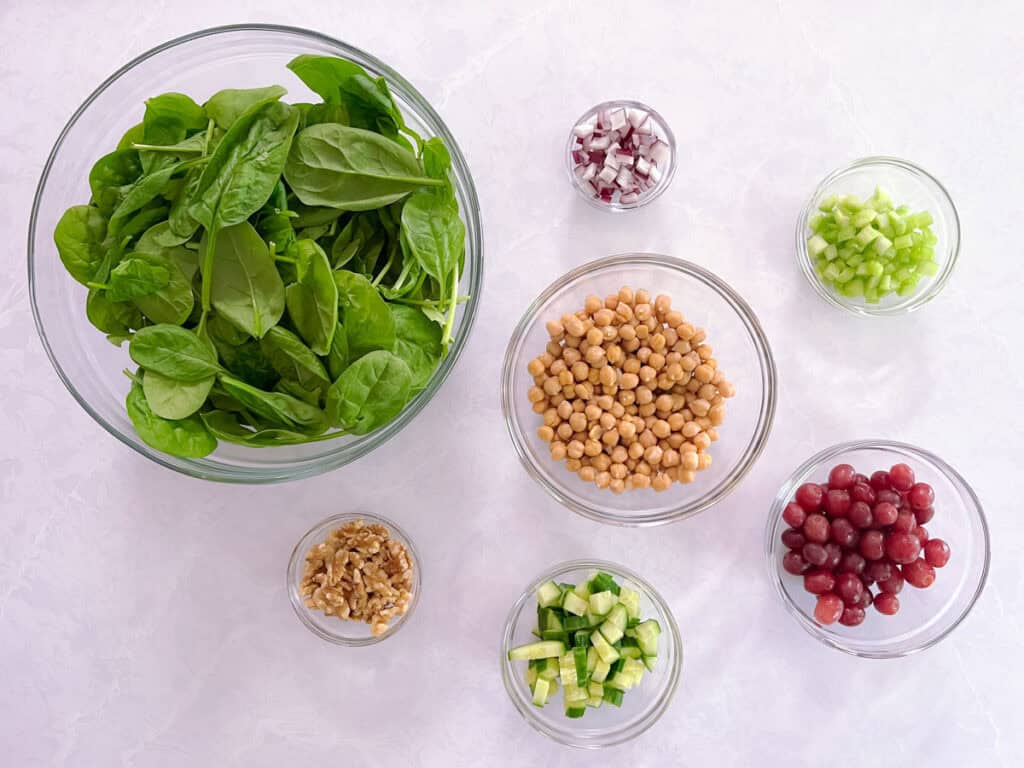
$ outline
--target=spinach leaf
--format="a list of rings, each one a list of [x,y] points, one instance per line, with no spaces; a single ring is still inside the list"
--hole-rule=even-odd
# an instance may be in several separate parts
[[[326,416],[322,410],[292,396],[277,392],[266,392],[231,376],[221,373],[220,383],[226,393],[240,402],[245,408],[266,421],[292,430],[316,434],[323,433],[329,426]]]
[[[176,456],[187,458],[201,458],[213,452],[217,446],[217,441],[197,416],[193,416],[180,420],[170,420],[159,417],[151,409],[144,394],[142,385],[133,382],[126,400],[127,412],[136,432],[145,443],[157,450]]]
[[[349,364],[350,359],[346,332],[343,325],[339,323],[332,337],[331,346],[326,357],[326,362],[328,371],[332,380],[337,379]]]
[[[348,367],[328,389],[326,410],[331,422],[344,429],[358,435],[366,434],[392,420],[402,409],[408,400],[411,388],[412,374],[404,361],[389,351],[379,350],[367,354]]]
[[[140,122],[127,130],[123,135],[116,146],[116,150],[126,150],[131,149],[133,144],[143,142],[144,140],[144,125]]]
[[[147,173],[128,186],[124,188],[121,198],[111,215],[108,227],[111,236],[116,236],[120,231],[127,217],[140,209],[159,195],[174,174],[182,168],[183,163],[174,162],[172,157],[172,162],[151,173]]]
[[[146,143],[157,144],[172,144],[182,140],[191,131],[204,130],[207,126],[208,118],[203,108],[188,96],[180,93],[171,92],[147,99],[143,122],[143,135]]]
[[[327,123],[349,124],[348,110],[341,103],[331,104],[298,104],[292,105],[301,111],[300,130],[312,125]]]
[[[441,327],[422,313],[418,308],[397,304],[390,304],[389,308],[394,319],[396,337],[393,352],[407,363],[411,373],[411,388],[414,393],[422,390],[429,381],[444,354]]]
[[[347,210],[370,210],[393,203],[421,186],[438,186],[444,183],[426,176],[417,159],[410,151],[370,131],[333,124],[322,124],[309,127],[298,134],[284,169],[285,178],[300,201],[307,205],[332,207]]]
[[[295,398],[314,406],[319,407],[324,396],[326,389],[321,389],[311,390],[305,388],[296,382],[291,380],[282,378],[275,385],[273,391],[289,395]]]
[[[194,252],[180,247],[166,249],[161,253],[135,252],[129,255],[131,259],[165,270],[168,275],[167,283],[151,293],[139,296],[134,299],[135,306],[153,323],[161,324],[182,325],[188,320],[195,304],[190,277],[185,271],[190,265],[193,275],[196,269]],[[190,256],[192,260],[191,265],[182,262]]]
[[[104,243],[107,231],[107,221],[96,207],[80,205],[71,207],[64,212],[55,229],[54,238],[60,259],[71,276],[80,283],[85,284],[93,280],[106,250]]]
[[[174,236],[183,238],[184,242],[191,239],[200,226],[199,221],[190,213],[190,206],[196,194],[204,169],[200,167],[193,167],[185,176],[183,192],[173,203],[168,218],[168,225],[171,232]]]
[[[130,329],[141,328],[144,321],[138,309],[131,303],[112,301],[103,289],[94,289],[89,292],[86,302],[86,312],[87,318],[93,326],[106,334],[120,338],[126,338],[131,336]]]
[[[281,326],[271,328],[269,333],[260,340],[260,346],[265,356],[283,381],[292,382],[299,385],[304,391],[323,394],[332,382],[323,364],[313,351],[308,347],[294,334]]]
[[[204,105],[205,112],[222,130],[228,130],[243,113],[257,103],[264,103],[270,100],[278,100],[287,93],[286,89],[278,85],[272,85],[267,87],[243,89],[226,89],[216,92]]]
[[[453,201],[426,191],[421,191],[411,195],[403,207],[401,217],[403,245],[407,256],[415,259],[429,275],[442,285],[447,285],[450,277],[457,269],[464,249],[465,227],[458,213],[458,209]]]
[[[102,157],[93,165],[89,175],[89,183],[93,201],[104,216],[109,217],[117,206],[123,194],[122,188],[131,184],[143,174],[138,152],[133,149],[119,149]]]
[[[271,389],[277,381],[279,377],[270,362],[263,353],[259,342],[238,329],[215,313],[207,323],[206,330],[217,351],[222,365],[234,375],[261,389]]]
[[[341,83],[356,74],[365,74],[365,70],[353,62],[335,57],[308,55],[300,55],[291,60],[287,66],[313,91],[319,95],[327,104],[342,104],[340,88]]]
[[[134,335],[129,346],[129,354],[133,361],[148,371],[153,371],[178,381],[195,382],[209,378],[220,371],[216,356],[210,346],[191,331],[174,325],[158,324],[139,329]]]
[[[286,303],[291,320],[298,332],[314,352],[319,355],[327,355],[338,321],[338,309],[339,293],[327,257],[323,250],[312,240],[299,240],[289,252],[296,260],[296,282],[286,287]]]
[[[432,137],[423,143],[422,150],[422,161],[427,175],[436,179],[448,180],[451,167],[451,155],[443,141],[437,137]]]
[[[243,426],[235,414],[221,410],[214,410],[203,413],[201,417],[210,432],[220,439],[228,442],[255,447],[262,447],[278,445],[293,445],[331,439],[347,434],[340,431],[314,436],[304,433],[279,428],[249,429]]]
[[[221,231],[211,254],[214,258],[205,260],[202,266],[204,282],[204,290],[208,289],[212,305],[220,315],[253,337],[260,338],[281,319],[285,306],[285,292],[284,285],[271,257],[267,245],[247,220]],[[208,240],[212,239],[208,233],[203,239],[201,248],[204,252],[211,251]],[[212,276],[207,273],[213,267]]]
[[[374,350],[390,350],[394,346],[395,336],[394,320],[386,304],[372,284],[364,276],[345,270],[338,270],[333,273],[338,290],[339,304],[343,315],[342,320],[346,330],[348,347],[351,359],[355,360]]]
[[[146,400],[153,413],[164,419],[184,419],[197,412],[205,402],[215,381],[214,376],[194,382],[184,382],[159,374],[152,370],[146,370],[143,380],[143,389]]]
[[[167,286],[170,281],[170,272],[164,265],[151,263],[142,259],[129,257],[120,262],[111,272],[107,287],[108,297],[113,301],[119,302],[128,301],[153,293]]]
[[[296,230],[315,226],[330,225],[345,213],[339,209],[323,207],[312,207],[297,203],[292,206],[295,216],[292,223]]]

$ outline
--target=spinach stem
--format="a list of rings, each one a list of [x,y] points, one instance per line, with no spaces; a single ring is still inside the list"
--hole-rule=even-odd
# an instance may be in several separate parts
[[[446,350],[452,338],[451,334],[454,324],[456,310],[458,303],[459,270],[457,265],[453,272],[452,294],[452,298],[447,320],[443,329],[442,340],[442,344]]]
[[[173,145],[154,145],[138,143],[132,143],[132,149],[143,151],[158,152],[165,152],[178,154],[193,153],[199,153],[206,154],[203,148],[180,147]]]
[[[387,261],[382,269],[374,279],[371,284],[375,287],[381,282],[391,267],[394,259],[395,249],[391,247]]]

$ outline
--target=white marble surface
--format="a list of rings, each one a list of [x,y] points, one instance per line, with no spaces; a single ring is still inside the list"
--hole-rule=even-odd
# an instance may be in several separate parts
[[[7,766],[270,766],[320,764],[408,766],[594,765],[595,756],[563,748],[528,728],[507,700],[495,663],[501,622],[524,582],[550,563],[575,556],[622,557],[641,569],[668,597],[684,633],[687,655],[680,690],[666,717],[639,740],[601,755],[601,764],[737,767],[847,765],[1018,766],[1024,763],[1021,518],[1022,387],[1020,227],[1024,108],[1024,10],[1018,2],[837,3],[809,1],[687,3],[517,2],[498,12],[484,2],[126,2],[0,2],[0,88],[8,106],[0,127],[0,229],[7,237],[0,272],[0,675],[0,764]],[[356,465],[312,480],[269,488],[215,486],[175,475],[132,453],[90,420],[59,383],[35,335],[26,290],[24,245],[31,197],[49,147],[68,116],[97,83],[125,61],[159,42],[200,27],[242,21],[280,22],[317,29],[375,52],[411,79],[436,106],[462,142],[481,195],[487,242],[486,301],[465,356],[442,392],[402,435]],[[751,301],[770,337],[780,366],[780,397],[775,428],[765,454],[735,495],[693,521],[658,530],[612,530],[575,517],[547,497],[519,467],[504,431],[496,395],[501,353],[520,312],[543,286],[570,267],[612,252],[645,249],[680,255],[717,271]],[[988,509],[994,546],[990,584],[970,618],[948,641],[919,656],[892,662],[858,661],[813,642],[784,613],[765,578],[761,537],[767,502],[796,461],[835,441],[883,434],[932,448],[968,476]],[[883,322],[860,322],[816,300],[793,263],[792,229],[799,207],[822,174],[847,160],[877,152],[915,159],[948,183],[965,223],[962,261],[944,295],[917,315]],[[408,628],[378,648],[346,651],[320,642],[294,619],[284,592],[283,573],[290,548],[312,522],[348,507],[374,509],[398,519],[419,543],[426,576],[422,602]],[[666,115],[680,140],[682,165],[672,188],[650,209],[610,218],[582,204],[565,182],[560,148],[571,119],[593,102],[616,95],[646,100]]]

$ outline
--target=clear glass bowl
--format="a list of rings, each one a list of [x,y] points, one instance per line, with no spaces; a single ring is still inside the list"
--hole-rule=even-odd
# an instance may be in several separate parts
[[[750,306],[720,278],[692,263],[662,255],[635,253],[607,257],[579,267],[552,283],[529,307],[513,333],[505,355],[502,388],[502,405],[506,424],[514,446],[526,470],[557,500],[581,515],[600,522],[631,526],[656,525],[684,518],[704,510],[730,493],[752,466],[763,449],[773,421],[776,402],[776,369],[768,342]],[[673,483],[670,489],[660,493],[649,489],[627,491],[618,495],[585,482],[550,457],[548,446],[535,434],[542,418],[534,412],[526,393],[534,383],[526,368],[530,360],[543,352],[549,339],[544,323],[580,309],[587,295],[605,296],[625,285],[671,296],[674,306],[692,323],[705,329],[717,360],[738,393],[728,401],[725,423],[717,429],[722,437],[709,448],[714,462],[690,484]]]
[[[664,714],[675,692],[681,671],[683,648],[679,630],[669,607],[652,586],[630,570],[613,563],[596,560],[577,560],[560,564],[533,581],[514,604],[504,627],[501,651],[502,678],[510,699],[525,720],[538,731],[565,745],[593,749],[612,746],[637,737],[649,728]],[[606,705],[588,709],[584,717],[576,719],[565,717],[561,686],[546,707],[533,706],[531,693],[525,679],[527,663],[507,660],[510,648],[536,640],[532,632],[537,620],[536,589],[546,581],[577,583],[587,580],[600,569],[641,594],[641,617],[657,619],[661,627],[658,658],[654,671],[646,673],[640,684],[626,693],[621,707]]]
[[[324,640],[339,645],[355,647],[373,645],[394,635],[410,618],[418,604],[421,588],[421,561],[408,535],[394,523],[382,517],[365,513],[349,513],[332,516],[318,523],[303,536],[292,551],[287,570],[287,590],[291,604],[300,621],[312,632]],[[368,524],[380,524],[388,529],[392,538],[404,545],[411,559],[413,568],[413,596],[405,613],[392,621],[384,634],[372,636],[370,625],[362,621],[346,620],[324,614],[316,610],[307,608],[299,591],[299,585],[307,552],[315,545],[325,540],[328,534],[346,523],[355,520],[361,520]]]
[[[654,125],[655,134],[669,145],[670,155],[668,167],[663,169],[663,174],[659,182],[652,188],[643,192],[634,203],[605,202],[595,197],[584,188],[574,171],[575,165],[572,156],[573,145],[576,138],[571,129],[566,146],[566,159],[568,175],[571,183],[576,190],[589,204],[601,210],[616,213],[637,209],[652,202],[664,193],[674,177],[677,164],[677,149],[675,137],[667,123],[659,113],[647,105],[637,101],[627,100],[614,100],[600,103],[591,108],[576,120],[572,127],[594,120],[601,111],[620,108],[641,110],[648,113]]]
[[[28,267],[31,302],[38,330],[55,370],[76,400],[99,424],[125,444],[163,466],[203,479],[253,483],[275,482],[310,476],[342,466],[368,453],[401,430],[434,396],[461,355],[476,314],[481,290],[483,251],[478,199],[467,164],[449,130],[438,115],[408,81],[373,56],[323,35],[302,29],[264,25],[248,25],[207,29],[163,44],[132,61],[101,84],[77,110],[59,136],[45,166],[34,200],[28,242]],[[285,66],[290,59],[303,53],[341,56],[359,63],[374,75],[384,75],[409,124],[424,136],[442,136],[451,151],[457,196],[466,226],[466,270],[459,291],[473,297],[459,308],[451,350],[425,389],[391,423],[371,434],[289,447],[251,448],[225,443],[204,459],[182,459],[151,449],[135,434],[123,404],[130,383],[121,370],[131,364],[126,349],[115,348],[86,319],[85,308],[86,289],[67,275],[54,247],[53,230],[64,209],[89,200],[88,173],[95,160],[113,149],[122,133],[141,118],[145,99],[165,91],[183,91],[202,101],[219,88],[263,86],[279,82],[290,90],[286,100],[296,102],[314,97]]]
[[[990,557],[989,534],[984,512],[976,495],[959,473],[940,458],[924,450],[904,443],[880,440],[865,440],[839,444],[820,452],[801,465],[781,488],[771,507],[766,528],[765,550],[770,578],[788,611],[807,632],[827,645],[853,655],[868,658],[893,658],[915,653],[938,643],[962,622],[975,603],[986,583]],[[785,572],[780,564],[786,549],[779,538],[787,526],[780,515],[803,482],[826,482],[831,467],[846,462],[868,475],[902,461],[914,469],[917,480],[931,484],[935,493],[935,517],[926,526],[931,536],[944,539],[951,548],[951,560],[937,572],[936,580],[928,589],[917,589],[906,584],[900,593],[900,611],[893,616],[884,616],[871,607],[864,622],[860,626],[820,625],[813,618],[816,597],[804,591],[802,578]]]
[[[913,163],[898,158],[878,156],[864,158],[830,173],[815,189],[797,222],[796,243],[798,261],[803,274],[819,296],[832,305],[862,316],[890,316],[903,314],[916,310],[937,296],[950,278],[960,251],[960,225],[957,211],[947,191],[937,179]],[[934,277],[921,279],[913,293],[903,297],[893,293],[881,298],[877,304],[869,304],[861,297],[852,298],[838,294],[822,282],[814,268],[814,262],[807,250],[807,240],[810,235],[809,221],[823,199],[835,194],[853,194],[863,198],[869,197],[878,185],[888,190],[897,205],[908,205],[912,211],[930,211],[934,220],[932,228],[938,239],[935,249],[935,256],[940,270]]]

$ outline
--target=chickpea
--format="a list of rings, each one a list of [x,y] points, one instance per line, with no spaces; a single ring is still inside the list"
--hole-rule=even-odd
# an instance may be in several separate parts
[[[581,337],[567,336],[564,340],[563,354],[566,348],[578,349],[582,341]],[[585,326],[581,326],[581,335],[586,332]]]
[[[556,427],[556,432],[561,441],[567,441],[571,439],[573,434],[573,431],[571,427],[568,423],[563,422]]]
[[[594,482],[596,478],[597,472],[593,466],[583,466],[579,471],[580,478],[586,482]]]
[[[632,325],[624,324],[618,330],[618,334],[619,338],[626,342],[632,341],[636,339],[636,330]]]
[[[592,465],[599,471],[605,471],[610,467],[612,462],[610,457],[606,454],[602,453],[592,459]]]
[[[570,367],[571,374],[576,382],[582,382],[586,380],[590,370],[589,366],[585,363],[581,361],[576,362],[571,364],[571,369]]]
[[[603,366],[606,362],[606,354],[604,348],[600,346],[590,346],[585,353],[585,358],[588,363],[593,366]]]
[[[635,392],[631,390],[623,390],[619,392],[618,397],[619,402],[625,407],[635,406],[636,398]]]
[[[595,479],[595,483],[598,488],[607,488],[612,478],[609,471],[599,471]]]
[[[661,492],[666,490],[670,487],[672,483],[671,479],[665,473],[658,473],[651,481],[651,487],[656,491]]]
[[[649,475],[653,474],[653,470],[651,466],[646,460],[641,460],[636,463],[635,471],[640,474]]]
[[[697,453],[697,448],[692,442],[688,441],[682,444],[680,448],[678,448],[682,454],[689,453]]]
[[[620,419],[624,416],[625,412],[625,408],[623,403],[617,401],[614,402],[609,410],[615,418]]]
[[[539,387],[535,386],[528,389],[528,398],[532,404],[546,399],[545,392]]]
[[[663,451],[657,444],[646,449],[643,455],[646,462],[653,466],[658,466],[661,462],[663,458]]]
[[[625,353],[622,347],[617,344],[612,344],[606,351],[606,357],[609,362],[614,365],[617,365],[625,359]]]
[[[646,384],[652,383],[657,377],[657,371],[652,367],[648,365],[643,365],[638,374],[640,381]]]
[[[710,467],[712,462],[712,458],[710,454],[706,453],[699,453],[699,459],[698,470],[704,470]]]
[[[685,484],[692,483],[696,478],[696,474],[692,471],[683,471],[679,473],[679,482]]]
[[[678,466],[681,461],[681,455],[674,449],[670,447],[668,448],[662,448],[663,454],[662,452],[661,466],[668,468]]]
[[[617,430],[611,430],[611,429],[604,432],[601,438],[601,442],[607,446],[616,446],[619,441],[619,434]]]
[[[679,340],[677,330],[670,328],[665,328],[662,333],[666,341],[666,348],[672,348]]]
[[[708,416],[713,426],[718,426],[724,423],[725,409],[724,405],[716,405],[711,408],[708,413]]]
[[[667,295],[661,294],[656,297],[654,304],[656,312],[663,316],[671,310],[671,299]]]
[[[598,424],[593,425],[587,433],[588,438],[592,440],[600,440],[605,430]]]
[[[578,459],[572,458],[568,458],[565,463],[566,469],[572,472],[579,472],[582,468],[582,462]]]
[[[713,442],[717,441],[719,438],[719,434],[716,429],[713,427],[705,430],[705,434],[707,434],[710,440]]]
[[[625,440],[632,440],[636,435],[636,427],[632,422],[626,421],[620,421],[618,424],[617,429],[621,438]]]
[[[706,416],[710,410],[710,404],[708,401],[701,398],[696,398],[688,405],[694,414],[701,417]]]
[[[562,347],[559,342],[552,340],[547,343],[546,348],[546,352],[556,359],[556,360],[560,358],[562,353]]]
[[[563,319],[563,323],[564,329],[568,336],[578,339],[582,337],[586,331],[584,324],[578,317],[573,316],[569,316]]]
[[[594,324],[598,327],[603,327],[611,325],[614,320],[614,313],[611,309],[605,308],[598,311],[594,314]]]
[[[635,352],[640,348],[641,344],[641,339],[634,337],[633,339],[622,344],[623,350],[627,353],[631,353]]]
[[[699,464],[698,454],[695,452],[688,452],[681,455],[681,466],[684,470],[691,471],[696,470]]]
[[[609,412],[605,412],[600,415],[599,422],[602,428],[606,430],[615,428],[617,421],[615,416]]]
[[[600,372],[603,368],[598,369],[592,368],[588,371],[587,382],[593,385],[597,385],[600,381]]]
[[[600,369],[599,378],[601,384],[605,386],[611,386],[616,383],[617,377],[615,370],[610,364],[609,366],[605,366]]]
[[[592,458],[600,455],[603,451],[601,443],[599,441],[592,439],[587,439],[584,443],[583,451],[586,456]]]
[[[542,375],[545,371],[545,365],[540,358],[535,358],[529,362],[527,369],[530,375],[536,377]]]
[[[626,469],[631,473],[635,470],[638,465],[638,460],[631,458],[625,462]]]
[[[679,432],[674,432],[665,440],[671,448],[678,450],[683,444],[685,439]]]
[[[695,436],[692,441],[699,451],[704,451],[710,447],[711,441],[706,432],[702,432]]]
[[[618,479],[623,479],[628,475],[628,470],[625,464],[621,463],[613,463],[611,466],[609,471],[613,478]]]
[[[714,375],[714,370],[708,365],[703,363],[698,365],[697,365],[693,372],[695,378],[702,383],[710,383]]]
[[[556,408],[552,407],[544,412],[543,416],[545,425],[554,428],[558,426],[561,420],[557,413]]]
[[[558,375],[558,380],[560,385],[564,388],[568,386],[574,385],[574,381],[573,374],[568,370],[562,370]]]
[[[562,349],[562,358],[569,367],[580,361],[581,355],[578,349],[567,347]]]
[[[561,420],[566,420],[573,413],[571,404],[567,401],[563,400],[556,408],[556,412]]]
[[[532,404],[532,409],[534,413],[541,414],[545,413],[549,406],[549,402],[546,398],[545,400],[539,401]]]
[[[666,341],[665,336],[660,333],[654,333],[650,339],[650,347],[654,353],[658,353],[666,348]]]
[[[565,443],[560,440],[556,441],[553,441],[550,446],[550,453],[552,458],[557,461],[565,459],[567,451]]]
[[[617,494],[621,494],[625,489],[625,482],[621,479],[613,478],[609,484],[609,488],[613,493]]]
[[[585,402],[590,400],[593,395],[593,386],[589,381],[574,385],[573,391],[578,403],[583,406]]]
[[[537,435],[542,441],[550,443],[554,438],[554,431],[551,426],[543,425],[537,429]]]
[[[622,322],[628,322],[633,320],[634,314],[633,309],[627,304],[620,301],[615,309],[616,317]]]
[[[603,412],[601,408],[594,403],[586,405],[584,412],[585,415],[589,421],[594,422],[599,420]]]
[[[644,341],[649,338],[650,334],[650,329],[646,325],[642,324],[635,327],[636,331],[636,336],[637,340]]]
[[[602,395],[595,399],[596,405],[605,411],[610,410],[615,400],[609,395]]]
[[[634,315],[636,319],[642,322],[646,322],[646,320],[652,316],[652,306],[648,303],[638,303],[634,307]]]
[[[578,440],[574,439],[567,444],[567,454],[569,458],[578,459],[582,457],[584,452],[584,444]]]
[[[617,446],[612,449],[610,456],[612,463],[624,463],[628,458],[628,453],[626,448],[622,446]]]
[[[651,429],[646,429],[639,436],[638,440],[645,449],[657,444],[657,437]]]
[[[584,414],[577,412],[573,412],[569,417],[569,424],[575,432],[583,432],[587,427],[587,420]]]
[[[635,391],[636,402],[641,406],[651,404],[654,399],[654,395],[650,388],[644,385],[640,385]]]
[[[688,438],[692,438],[701,431],[701,427],[694,421],[689,421],[684,424],[682,429],[680,430],[684,437]]]
[[[726,381],[722,381],[718,386],[718,390],[722,397],[727,398],[732,398],[735,394],[735,389],[732,384]]]
[[[649,366],[657,373],[665,366],[666,361],[665,356],[658,352],[654,352],[648,357],[647,364]]]
[[[602,300],[598,297],[594,295],[585,297],[584,310],[587,315],[592,315],[602,308],[603,304]]]
[[[556,377],[551,377],[545,380],[543,387],[544,392],[549,395],[554,395],[560,392],[561,387]]]
[[[694,344],[699,344],[703,342],[706,338],[706,331],[703,329],[697,329],[694,334],[690,341]]]
[[[637,387],[639,383],[639,376],[635,373],[625,373],[621,376],[619,384],[621,388],[631,390]]]
[[[680,432],[686,421],[682,414],[674,412],[668,416],[667,421],[671,432]]]
[[[638,459],[644,455],[645,447],[638,439],[629,445],[628,452],[629,458]]]
[[[652,424],[651,431],[656,438],[667,438],[672,432],[669,422],[665,420],[658,419]]]

